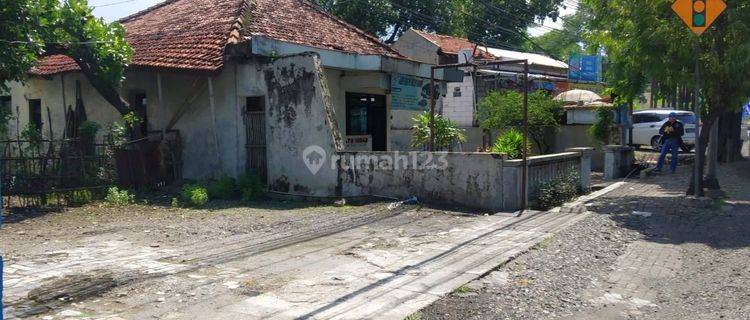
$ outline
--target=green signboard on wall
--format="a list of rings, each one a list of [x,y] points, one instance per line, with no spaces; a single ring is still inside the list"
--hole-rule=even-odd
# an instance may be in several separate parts
[[[429,103],[430,81],[427,79],[405,75],[397,74],[392,76],[391,83],[391,110],[402,110],[425,111],[429,109]]]

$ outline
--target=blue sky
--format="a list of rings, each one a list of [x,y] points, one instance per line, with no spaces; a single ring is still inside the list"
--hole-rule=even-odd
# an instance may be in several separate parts
[[[94,7],[94,14],[101,17],[109,21],[113,21],[137,12],[159,3],[164,0],[89,0],[89,4]],[[550,29],[548,27],[560,29],[562,21],[558,19],[557,23],[548,19],[543,23],[546,27],[538,27],[530,28],[529,31],[532,36],[536,36],[548,32]],[[573,14],[574,10],[570,8],[561,11],[562,16]],[[571,0],[566,2],[578,4],[578,0]]]

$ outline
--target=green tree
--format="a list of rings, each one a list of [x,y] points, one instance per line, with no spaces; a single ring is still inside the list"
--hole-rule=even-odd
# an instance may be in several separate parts
[[[586,5],[591,8],[595,18],[590,23],[589,40],[602,46],[606,52],[608,61],[607,79],[618,94],[632,101],[644,90],[648,78],[654,79],[664,87],[671,88],[678,86],[692,88],[694,84],[694,68],[697,59],[701,69],[699,82],[702,114],[705,121],[700,139],[706,145],[711,125],[719,125],[719,131],[711,143],[722,147],[717,160],[730,161],[740,159],[740,106],[750,95],[750,83],[744,79],[750,71],[750,3],[743,0],[727,0],[727,11],[700,37],[693,35],[671,8],[672,0],[637,1],[623,0],[583,0]],[[718,157],[711,156],[707,161],[716,162]]]
[[[614,116],[612,108],[598,108],[596,111],[596,121],[588,130],[588,134],[597,142],[606,145],[610,143],[613,129],[614,125]]]
[[[551,55],[558,59],[566,60],[573,54],[596,53],[597,46],[590,46],[585,36],[587,33],[588,23],[592,18],[591,10],[582,5],[579,5],[579,10],[574,14],[564,18],[562,28],[550,31],[542,35],[527,40],[524,44],[525,51],[540,51],[540,47],[545,49],[542,53]]]
[[[488,130],[496,130],[505,131],[514,128],[520,129],[523,124],[523,93],[508,90],[492,92],[480,101],[478,105],[478,119],[482,128]],[[548,134],[557,130],[559,126],[558,118],[561,112],[561,104],[543,91],[537,91],[529,94],[528,111],[529,136],[541,153],[550,153],[551,145],[544,139]]]
[[[315,0],[323,8],[362,29],[385,39],[389,43],[394,41],[405,31],[411,28],[464,37],[476,42],[487,45],[521,45],[526,38],[526,29],[531,25],[548,17],[556,19],[558,15],[558,8],[564,0],[394,0]]]
[[[119,94],[117,90],[123,80],[128,61],[132,54],[132,50],[125,40],[125,29],[118,23],[107,23],[101,19],[94,17],[86,0],[68,0],[62,3],[57,0],[0,0],[0,40],[3,44],[3,53],[0,57],[0,89],[5,86],[7,81],[24,81],[27,73],[43,55],[64,54],[75,60],[94,88],[123,115],[129,112],[129,106]]]

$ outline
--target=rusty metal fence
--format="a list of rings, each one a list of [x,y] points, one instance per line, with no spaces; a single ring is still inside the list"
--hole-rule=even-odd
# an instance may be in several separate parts
[[[106,145],[78,139],[68,139],[64,140],[42,140],[38,141],[18,140],[10,140],[0,141],[2,186],[3,204],[7,207],[15,206],[20,207],[70,204],[90,198],[106,186],[114,183],[116,175],[111,164],[111,149]]]
[[[152,136],[118,145],[99,143],[78,139],[27,141],[29,140],[10,140],[0,141],[0,185],[2,192],[2,206],[7,207],[33,207],[62,206],[82,204],[103,196],[106,192],[106,188],[113,185],[134,189],[149,187],[161,187],[181,178],[181,150],[179,132],[168,132],[164,140]]]

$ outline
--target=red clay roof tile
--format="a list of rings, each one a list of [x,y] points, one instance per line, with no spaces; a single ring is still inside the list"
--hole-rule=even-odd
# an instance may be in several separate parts
[[[474,49],[476,45],[467,39],[463,38],[444,35],[431,33],[430,33],[414,29],[413,30],[418,34],[437,45],[444,54],[457,55],[461,49]],[[475,50],[474,56],[478,58],[482,58],[491,59],[495,57],[483,50]]]
[[[319,48],[362,54],[368,54],[404,58],[399,53],[382,43],[378,39],[331,15],[306,0],[257,0],[252,2],[248,0],[168,0],[160,4],[120,20],[127,31],[127,40],[135,50],[130,65],[136,67],[215,72],[224,66],[224,51],[227,44],[237,38],[240,33],[248,37],[260,36],[286,42]],[[50,56],[41,60],[38,66],[29,72],[34,75],[48,75],[60,72],[79,70],[73,59],[63,56]],[[243,28],[243,15],[249,19],[249,26]],[[245,15],[249,7],[251,11],[250,15]]]
[[[52,55],[46,57],[35,67],[30,70],[28,74],[39,76],[47,76],[56,74],[60,73],[76,71],[80,70],[78,64],[71,58],[67,56],[63,55]]]

